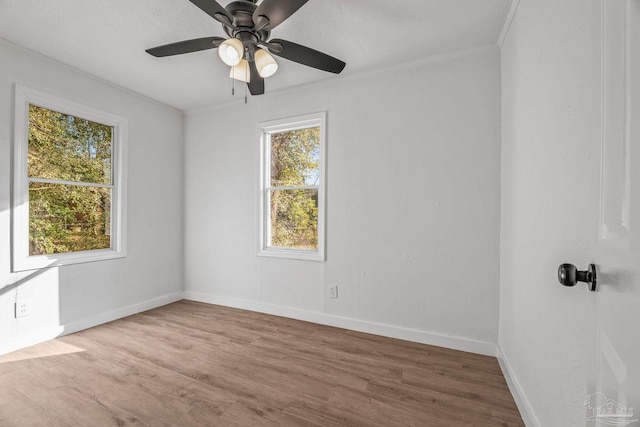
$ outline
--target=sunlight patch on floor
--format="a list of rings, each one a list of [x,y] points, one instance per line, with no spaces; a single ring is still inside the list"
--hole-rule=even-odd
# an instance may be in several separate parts
[[[33,346],[0,356],[0,363],[16,362],[17,361],[32,359],[69,354],[86,351],[85,349],[66,343],[60,340],[51,340]]]

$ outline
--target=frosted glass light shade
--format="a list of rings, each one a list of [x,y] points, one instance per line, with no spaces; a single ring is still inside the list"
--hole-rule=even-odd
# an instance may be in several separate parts
[[[230,66],[235,66],[239,64],[243,57],[244,52],[244,48],[243,43],[238,39],[234,38],[230,38],[221,43],[218,48],[218,52],[221,59],[224,63]]]
[[[230,73],[230,77],[234,79],[249,83],[250,81],[250,71],[249,64],[246,60],[242,59],[238,65],[232,67]]]
[[[255,56],[255,62],[258,72],[261,77],[266,78],[272,76],[278,70],[278,65],[270,53],[261,49],[256,51]]]

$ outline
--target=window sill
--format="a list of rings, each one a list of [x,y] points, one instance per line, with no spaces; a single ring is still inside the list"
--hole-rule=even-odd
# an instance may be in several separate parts
[[[256,254],[261,257],[267,257],[287,259],[322,262],[326,261],[324,255],[317,251],[293,249],[281,248],[273,248],[268,248],[262,249]]]
[[[101,261],[122,258],[126,258],[126,253],[109,249],[103,250],[95,250],[62,254],[43,255],[24,257],[14,259],[12,272],[18,272],[41,269],[60,266],[77,264]]]

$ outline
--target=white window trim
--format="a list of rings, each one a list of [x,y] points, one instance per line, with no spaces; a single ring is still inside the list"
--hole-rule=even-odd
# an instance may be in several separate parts
[[[319,112],[305,115],[259,123],[260,129],[260,161],[259,206],[259,235],[258,256],[317,261],[325,261],[326,255],[325,251],[326,207],[325,201],[326,185],[326,130],[327,112]],[[272,133],[301,129],[320,126],[320,178],[318,188],[318,250],[298,249],[268,246],[270,229],[270,211],[267,188],[270,181],[270,147],[267,147],[269,140],[268,136]]]
[[[11,210],[12,214],[12,270],[13,272],[126,257],[126,153],[128,129],[127,119],[53,96],[15,84],[15,120],[13,154],[13,193]],[[29,104],[107,125],[113,127],[112,156],[112,183],[111,248],[98,250],[82,251],[60,254],[29,256],[29,189],[28,166]]]

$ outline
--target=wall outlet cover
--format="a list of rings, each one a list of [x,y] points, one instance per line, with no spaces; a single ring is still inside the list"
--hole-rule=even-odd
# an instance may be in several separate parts
[[[334,299],[338,298],[338,285],[331,285],[329,288],[329,297]]]
[[[15,318],[19,318],[29,316],[31,313],[31,301],[29,300],[19,300],[19,301],[15,303]]]

